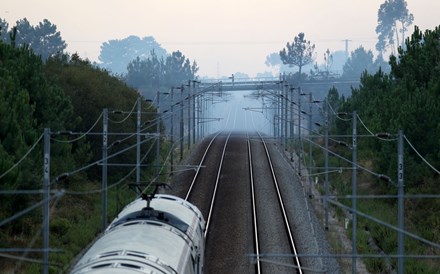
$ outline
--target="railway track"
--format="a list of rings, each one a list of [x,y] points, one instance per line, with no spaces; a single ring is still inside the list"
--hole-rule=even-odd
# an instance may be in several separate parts
[[[256,266],[255,273],[303,273],[302,267],[299,259],[296,245],[294,239],[292,229],[278,181],[273,166],[272,160],[264,138],[258,132],[257,135],[248,137],[249,174],[251,186],[254,243],[256,260]],[[257,161],[253,154],[260,155]]]
[[[184,176],[180,176],[178,181],[179,189],[176,194],[194,204],[200,209],[207,223],[205,233],[206,240],[205,265],[205,273],[302,273],[300,262],[296,255],[296,249],[292,234],[292,229],[282,200],[281,193],[270,157],[269,151],[262,137],[255,133],[251,136],[246,132],[223,132],[209,137],[200,145],[199,150],[192,158],[191,166],[196,167],[193,172],[185,171]],[[257,256],[255,261],[253,256]]]

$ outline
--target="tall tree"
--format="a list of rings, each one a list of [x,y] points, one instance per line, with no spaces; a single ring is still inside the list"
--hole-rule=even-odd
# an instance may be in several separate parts
[[[2,41],[6,43],[9,41],[9,35],[7,35],[9,26],[8,22],[1,18],[0,19],[0,41]]]
[[[60,32],[57,29],[56,25],[52,24],[49,20],[45,19],[36,26],[32,26],[28,20],[25,18],[16,22],[15,46],[20,47],[28,47],[32,49],[35,54],[40,55],[43,61],[45,61],[50,57],[63,53],[67,46],[64,40],[62,40]],[[0,38],[5,41],[9,41],[11,37],[5,37]]]
[[[57,31],[57,27],[48,20],[44,18],[43,22],[40,22],[35,28],[35,40],[32,45],[32,49],[38,54],[41,55],[42,59],[46,60],[50,57],[63,53],[67,46],[65,42],[61,37],[60,31]]]
[[[351,53],[351,55],[343,67],[343,73],[342,77],[346,79],[358,79],[365,70],[371,73],[375,71],[374,63],[373,59],[374,59],[373,53],[369,50],[367,51],[361,46]]]
[[[380,7],[378,11],[378,24],[376,28],[376,32],[379,36],[378,37],[378,41],[376,45],[376,49],[380,52],[386,51],[387,46],[391,46],[393,55],[397,54],[396,53],[396,48],[400,46],[404,46],[405,37],[405,33],[408,27],[413,23],[414,17],[409,11],[405,0],[386,0]]]
[[[150,53],[154,51],[159,58],[166,58],[166,50],[162,48],[160,44],[151,36],[140,38],[133,35],[120,40],[117,39],[106,42],[101,45],[101,51],[98,58],[101,62],[101,67],[107,69],[115,74],[127,74],[127,65],[138,57],[142,60],[146,59],[150,57]]]
[[[304,37],[304,33],[299,33],[294,39],[294,40],[291,44],[288,42],[285,48],[279,52],[281,60],[284,64],[291,66],[297,66],[299,69],[299,75],[301,75],[302,69],[305,65],[312,63],[314,59],[314,55],[315,45],[308,41]]]

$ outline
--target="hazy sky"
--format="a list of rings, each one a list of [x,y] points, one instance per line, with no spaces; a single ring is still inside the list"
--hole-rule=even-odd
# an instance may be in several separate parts
[[[300,32],[305,32],[305,39],[315,42],[318,62],[327,48],[332,51],[343,50],[345,46],[342,39],[350,39],[349,50],[352,51],[360,45],[373,50],[376,40],[377,11],[384,0],[270,0],[187,0],[183,1],[171,0],[127,0],[123,1],[109,0],[2,0],[0,7],[0,18],[4,18],[10,25],[14,25],[16,21],[25,17],[34,25],[46,18],[55,24],[68,45],[68,53],[78,52],[81,57],[97,61],[102,43],[112,39],[123,39],[130,35],[145,36],[152,36],[169,52],[180,50],[189,58],[198,62],[200,69],[199,74],[214,77],[240,72],[253,76],[268,69],[264,63],[267,55],[280,50]],[[440,25],[440,0],[407,0],[409,10],[414,14],[415,19],[414,23],[424,30]]]

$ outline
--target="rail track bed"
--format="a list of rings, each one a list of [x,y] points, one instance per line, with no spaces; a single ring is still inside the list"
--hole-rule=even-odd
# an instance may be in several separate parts
[[[256,132],[223,132],[204,139],[193,152],[174,179],[172,185],[171,193],[183,198],[196,205],[201,211],[207,223],[205,261],[204,273],[305,273],[318,272],[335,273],[339,271],[336,260],[303,254],[329,253],[325,240],[315,236],[320,226],[318,220],[309,211],[304,213],[306,201],[297,176],[273,142],[267,141]]]

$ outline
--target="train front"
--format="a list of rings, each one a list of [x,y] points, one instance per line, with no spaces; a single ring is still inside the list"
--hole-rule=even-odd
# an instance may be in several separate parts
[[[138,199],[127,205],[109,226],[105,232],[89,249],[74,267],[71,273],[76,274],[89,273],[93,274],[108,273],[169,273],[196,274],[203,273],[205,242],[204,236],[205,222],[201,213],[195,206],[184,200],[174,196],[161,194],[155,196],[148,202],[142,199]]]

